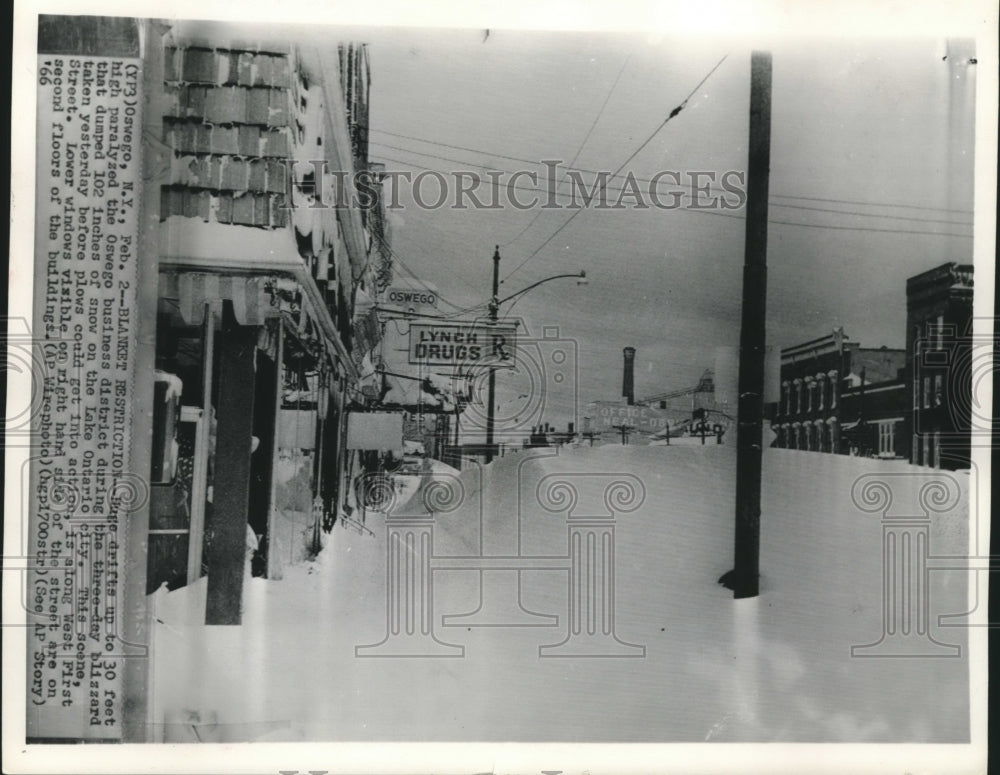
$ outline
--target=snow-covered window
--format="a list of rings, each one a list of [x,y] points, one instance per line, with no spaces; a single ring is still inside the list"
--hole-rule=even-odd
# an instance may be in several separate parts
[[[807,389],[808,393],[807,400],[807,412],[812,412],[813,408],[813,395],[815,383],[810,380],[807,384]]]
[[[824,409],[825,400],[824,402],[825,384],[825,379],[820,375],[817,379],[818,392],[819,394],[818,410],[821,411]]]
[[[878,423],[878,453],[880,457],[895,457],[894,439],[895,427],[895,421],[887,421]]]
[[[933,407],[941,406],[943,402],[943,379],[941,374],[936,374],[934,380]]]
[[[923,408],[930,408],[930,377],[924,377],[923,380],[922,390],[923,394]]]

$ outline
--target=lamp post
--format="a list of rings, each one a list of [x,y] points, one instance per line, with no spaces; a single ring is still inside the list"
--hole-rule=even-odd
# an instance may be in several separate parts
[[[542,279],[502,299],[499,298],[499,265],[500,261],[499,246],[496,245],[493,260],[492,291],[488,314],[490,323],[496,323],[499,318],[499,309],[500,305],[524,294],[544,283],[557,279],[568,278],[575,278],[579,284],[587,284],[586,272],[582,270],[575,274],[560,274]],[[486,463],[492,462],[494,456],[493,452],[495,421],[495,367],[490,364],[488,378],[488,401],[486,427]]]

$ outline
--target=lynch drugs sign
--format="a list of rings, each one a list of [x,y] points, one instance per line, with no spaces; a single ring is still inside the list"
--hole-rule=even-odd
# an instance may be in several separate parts
[[[514,367],[516,344],[516,327],[509,325],[488,325],[480,322],[474,323],[440,324],[435,323],[415,322],[410,325],[409,362],[415,364],[442,366],[473,366]]]

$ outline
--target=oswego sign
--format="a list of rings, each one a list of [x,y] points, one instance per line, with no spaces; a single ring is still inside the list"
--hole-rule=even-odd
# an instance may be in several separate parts
[[[387,304],[403,306],[408,308],[421,306],[438,308],[438,297],[436,293],[432,291],[424,289],[416,289],[397,287],[391,287],[386,291],[385,298]]]

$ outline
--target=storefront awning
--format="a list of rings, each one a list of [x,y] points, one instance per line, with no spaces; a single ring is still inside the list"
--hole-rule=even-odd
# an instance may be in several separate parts
[[[268,277],[196,272],[165,272],[160,275],[160,297],[178,299],[180,316],[188,325],[199,325],[203,322],[206,304],[211,304],[220,313],[223,301],[231,301],[235,318],[240,325],[262,325],[267,319],[280,317],[281,308],[269,289],[273,287],[274,280]]]
[[[332,364],[341,364],[349,376],[356,379],[358,372],[343,344],[314,282],[305,273],[304,265],[291,264],[288,268],[293,277],[282,274],[251,273],[241,267],[220,271],[204,271],[176,260],[177,267],[161,271],[159,281],[159,297],[177,299],[180,316],[189,326],[203,323],[206,304],[210,304],[217,315],[221,313],[223,301],[231,301],[237,323],[248,326],[263,325],[266,320],[282,317],[291,318],[299,336],[315,331],[317,340],[328,353]]]

